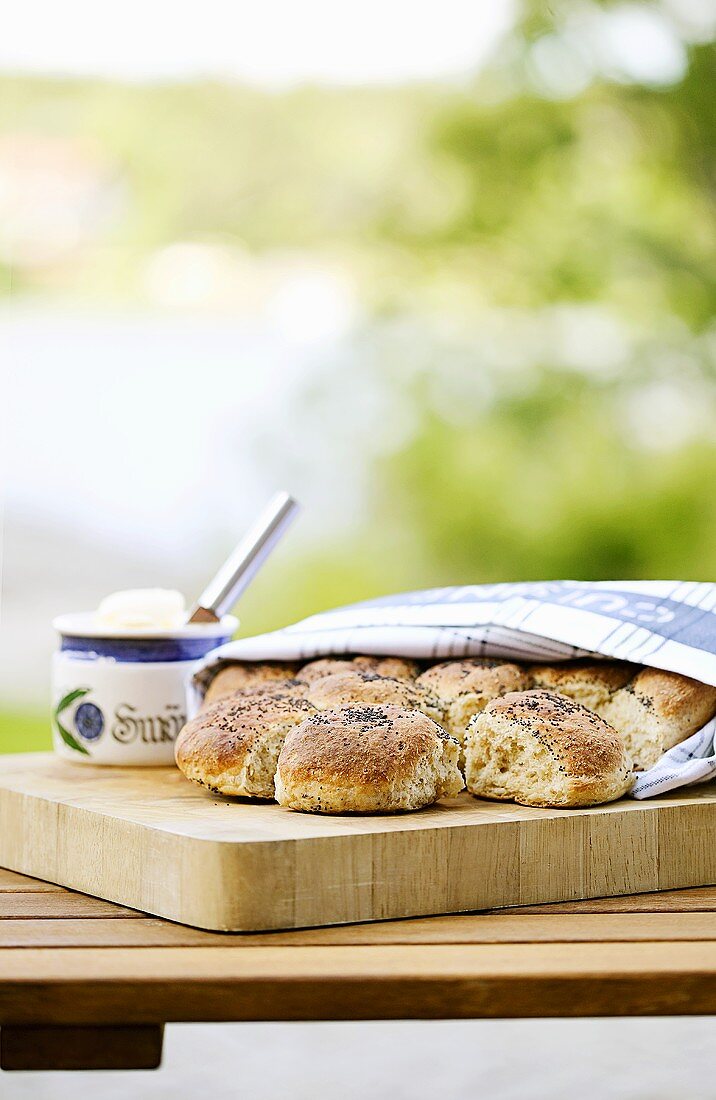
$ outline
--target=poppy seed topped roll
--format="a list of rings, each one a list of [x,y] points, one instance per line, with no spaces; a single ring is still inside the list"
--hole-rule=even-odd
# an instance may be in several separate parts
[[[548,665],[532,665],[528,670],[534,687],[568,696],[577,702],[600,715],[614,692],[626,685],[637,672],[636,666],[623,662],[611,661],[572,660]]]
[[[273,687],[292,681],[298,666],[294,663],[284,662],[238,662],[223,665],[213,677],[204,695],[203,708],[208,707],[221,700],[242,691]]]
[[[485,707],[489,701],[511,691],[521,691],[530,688],[530,680],[525,670],[515,663],[475,658],[444,662],[434,666],[417,678],[416,686],[430,693],[437,700],[439,707],[439,719],[450,734],[464,744],[465,732],[471,719]]]
[[[417,662],[408,658],[389,656],[363,655],[354,658],[354,663],[360,670],[398,679],[413,680],[419,675],[420,667]]]
[[[292,809],[320,813],[383,813],[418,809],[444,797],[455,797],[464,785],[457,764],[459,746],[442,728],[421,712],[388,705],[384,706],[355,706],[323,711],[290,730],[279,757],[276,779],[276,797],[281,805]]]
[[[414,680],[418,674],[419,668],[417,662],[404,658],[367,655],[341,658],[335,657],[317,659],[303,666],[296,675],[298,679],[310,684],[326,676],[342,672],[360,671],[402,680]]]
[[[616,799],[628,790],[633,780],[631,759],[620,736],[602,719],[568,697],[543,691],[512,692],[492,701],[470,722],[466,737],[466,783],[469,791],[479,797],[502,800],[512,800],[531,806],[588,806]]]
[[[262,693],[253,695],[240,695],[222,700],[187,723],[177,738],[175,749],[176,764],[186,777],[218,793],[251,798],[274,799],[274,779],[279,752],[290,729],[316,712],[304,698],[287,696],[282,693]]]
[[[653,668],[642,668],[630,682],[611,696],[603,711],[604,718],[610,722],[623,738],[638,770],[650,768],[663,753],[697,731],[716,714],[716,688],[679,674]]]
[[[312,684],[328,676],[348,671],[355,671],[355,666],[351,657],[335,658],[328,657],[314,660],[304,665],[296,674],[297,679],[307,684]]]
[[[347,672],[341,672],[319,679],[309,686],[307,698],[320,710],[352,705],[395,705],[411,710],[420,710],[437,720],[439,713],[436,702],[427,693],[412,682],[396,679],[354,669]]]

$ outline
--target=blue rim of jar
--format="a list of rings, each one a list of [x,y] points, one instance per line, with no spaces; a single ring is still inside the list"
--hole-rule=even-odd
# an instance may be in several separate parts
[[[93,612],[82,612],[58,616],[52,623],[60,636],[60,650],[78,659],[108,658],[118,662],[135,663],[198,661],[216,648],[230,641],[239,624],[235,617],[226,614],[219,622],[196,624],[191,623],[172,629],[139,628],[131,631],[120,629],[108,630],[98,626]]]
[[[230,640],[231,634],[206,637],[175,638],[105,638],[63,635],[61,639],[60,650],[82,659],[109,658],[119,662],[136,663],[192,661],[203,658],[212,650]]]

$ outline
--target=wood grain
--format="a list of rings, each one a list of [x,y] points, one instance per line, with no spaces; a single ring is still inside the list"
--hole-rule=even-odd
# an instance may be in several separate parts
[[[716,911],[716,887],[694,887],[686,889],[635,895],[633,894],[603,898],[585,899],[581,901],[563,902],[544,905],[514,907],[510,909],[511,914],[550,913],[617,913],[646,912],[655,913],[708,912]]]
[[[74,765],[44,753],[0,759],[0,861],[23,874],[44,878],[135,909],[210,930],[260,931],[557,902],[572,904],[575,899],[716,883],[716,789],[707,786],[643,804],[628,799],[608,806],[577,810],[544,810],[480,801],[465,795],[415,814],[380,817],[326,817],[293,813],[272,805],[250,804],[210,795],[186,781],[176,769],[114,769]],[[99,918],[122,915],[97,909],[85,915]]]
[[[136,912],[93,897],[81,894],[34,891],[25,892],[16,891],[0,894],[0,920],[11,920],[17,918],[59,918],[66,914],[74,917],[116,919],[137,916]]]
[[[17,920],[0,922],[0,947],[130,947],[181,946],[242,947],[282,947],[336,945],[360,947],[373,944],[417,945],[440,944],[640,942],[716,941],[716,914],[705,913],[667,914],[645,914],[639,913],[536,916],[515,916],[506,911],[498,916],[477,915],[398,921],[272,933],[211,933],[152,918],[119,921],[104,919]]]
[[[167,1020],[290,1020],[630,1015],[713,1014],[716,1010],[716,942],[673,943],[666,952],[661,944],[649,943],[560,944],[400,946],[260,947],[148,947],[140,950],[109,948],[0,950],[0,1024],[29,1025],[139,1024]]]
[[[17,891],[22,892],[34,891],[43,892],[56,892],[63,889],[54,884],[48,883],[38,879],[29,877],[0,867],[0,893]]]
[[[280,1020],[685,1014],[716,1013],[716,888],[704,888],[491,912],[258,934],[210,933],[123,910],[116,916],[83,915],[96,900],[57,887],[47,895],[31,890],[19,894],[24,901],[45,902],[44,916],[13,916],[0,921],[0,1034],[4,1064],[18,1068],[57,1068],[65,1058],[75,1068],[96,1068],[99,1037],[105,1041],[116,1066],[148,1065],[157,1059],[159,1020]],[[148,1028],[137,1043],[122,1045],[130,1027]],[[19,899],[17,890],[0,891],[0,900]],[[613,912],[594,911],[608,903],[620,906]]]

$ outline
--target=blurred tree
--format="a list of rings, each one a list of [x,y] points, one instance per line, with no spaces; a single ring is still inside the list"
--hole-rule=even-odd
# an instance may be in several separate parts
[[[701,439],[673,450],[642,446],[626,438],[619,408],[625,397],[623,386],[599,385],[590,380],[545,370],[527,393],[500,398],[491,410],[468,424],[427,412],[408,446],[380,467],[384,496],[400,502],[400,524],[412,530],[432,561],[436,583],[553,578],[595,579],[680,577],[702,579],[716,576],[716,504],[708,487],[716,483],[716,442]]]
[[[479,94],[450,97],[426,134],[426,155],[435,175],[460,177],[457,185],[447,192],[443,217],[426,222],[399,193],[388,198],[380,230],[403,247],[430,251],[444,263],[472,251],[475,289],[495,302],[533,307],[544,302],[602,299],[635,320],[650,319],[666,308],[699,329],[711,321],[716,303],[716,123],[712,106],[716,95],[716,56],[711,46],[692,47],[684,80],[662,89],[597,81],[576,97],[548,100],[526,88],[528,56],[514,75],[515,93],[494,101]]]
[[[16,262],[15,290],[142,300],[146,259],[163,245],[186,239],[221,243],[254,257],[291,249],[344,264],[357,288],[372,345],[358,331],[351,370],[384,400],[384,436],[400,420],[391,454],[375,457],[373,505],[341,544],[322,548],[258,602],[247,601],[246,626],[258,630],[318,606],[401,585],[515,577],[673,574],[708,577],[714,572],[714,380],[712,328],[716,293],[716,56],[705,35],[686,34],[672,15],[673,67],[653,79],[622,72],[599,44],[603,21],[627,12],[667,20],[666,5],[579,4],[523,4],[518,23],[488,67],[469,85],[386,88],[302,88],[275,95],[219,82],[141,87],[89,81],[2,78],[0,124],[2,131],[49,135],[72,150],[90,150],[100,192],[124,196],[103,219],[86,218],[89,236],[66,263]],[[345,403],[346,373],[326,371],[321,385]],[[556,335],[562,310],[576,318],[571,338]],[[608,348],[610,326],[622,350]]]

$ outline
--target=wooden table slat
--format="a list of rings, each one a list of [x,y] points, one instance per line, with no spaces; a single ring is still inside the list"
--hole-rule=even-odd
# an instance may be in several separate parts
[[[122,919],[143,916],[136,911],[87,895],[65,892],[61,894],[36,891],[24,892],[18,891],[0,894],[0,922],[5,920],[10,921],[17,918],[33,918],[39,921],[44,919],[81,918]]]
[[[32,878],[0,867],[0,893],[20,891],[25,892],[41,892],[52,893],[66,892],[63,887],[38,879]]]
[[[493,912],[508,912],[514,914],[558,913],[563,914],[592,913],[647,912],[659,913],[678,912],[716,911],[716,887],[706,886],[659,892],[616,896],[547,904],[512,907],[508,910],[489,910]]]
[[[154,1027],[168,1020],[279,1020],[533,1016],[716,1013],[716,888],[712,887],[449,916],[261,934],[207,933],[5,871],[0,882],[0,993],[0,1024],[22,1037],[22,1028],[83,1027]]]
[[[75,919],[17,919],[0,922],[0,948],[23,947],[63,947],[82,948],[105,947],[203,946],[221,948],[322,946],[411,945],[517,943],[679,942],[716,940],[716,914],[693,913],[664,915],[635,913],[631,914],[537,915],[469,915],[458,918],[436,918],[288,932],[251,934],[211,933],[147,917],[119,921],[105,918]]]
[[[5,875],[21,881],[15,882],[8,878],[6,889],[0,888],[0,919],[19,917],[57,918],[98,917],[145,917],[140,911],[132,909],[24,876],[5,871]],[[511,907],[506,909],[486,910],[487,914],[499,916],[642,913],[675,913],[716,912],[716,887],[694,887],[673,891],[581,900],[543,905]],[[461,921],[475,914],[458,914],[437,918],[418,918],[432,920]],[[411,925],[418,917],[404,921],[387,923]]]
[[[709,899],[694,897],[667,898],[660,895],[643,895],[620,900],[624,904],[615,904],[617,899],[604,899],[547,906],[533,906],[441,917],[411,918],[406,920],[342,926],[347,929],[381,928],[403,926],[410,929],[420,921],[443,921],[446,927],[450,922],[462,922],[486,916],[499,920],[521,917],[576,917],[590,915],[627,915],[631,914],[678,915],[716,913],[716,905]],[[136,919],[147,917],[144,913],[85,895],[70,893],[10,891],[0,895],[0,921],[18,919]],[[275,941],[277,936],[302,936],[304,930],[292,930],[284,933],[218,933],[248,940],[253,935],[267,936]],[[336,926],[326,928],[326,933],[331,937],[336,934]],[[187,927],[167,922],[162,922],[168,926]],[[353,932],[347,931],[352,943]],[[384,933],[379,931],[375,934],[382,938]]]
[[[30,981],[41,963],[46,983],[66,982],[132,980],[140,984],[156,981],[250,980],[268,982],[281,978],[312,978],[329,981],[353,975],[380,982],[398,974],[417,976],[467,976],[551,974],[595,975],[601,973],[643,973],[647,968],[659,973],[690,971],[716,975],[716,942],[677,942],[666,952],[659,943],[585,943],[578,946],[559,943],[476,945],[472,944],[426,945],[365,945],[358,951],[351,945],[307,946],[255,946],[248,950],[233,939],[219,952],[210,947],[159,947],[136,951],[122,947],[107,948],[0,950],[0,972],[5,980]]]
[[[138,1024],[177,1020],[291,1020],[473,1017],[710,1014],[716,1012],[716,943],[710,942],[671,943],[668,950],[655,943],[394,946],[269,948],[147,948],[141,951],[118,948],[0,950],[0,1024]]]

